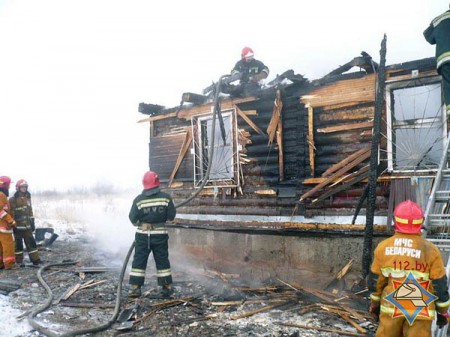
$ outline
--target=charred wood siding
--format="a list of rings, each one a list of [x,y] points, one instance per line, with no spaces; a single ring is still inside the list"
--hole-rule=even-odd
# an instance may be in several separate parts
[[[297,96],[290,96],[283,99],[283,109],[282,113],[283,123],[283,135],[285,170],[285,181],[291,181],[295,186],[298,182],[298,181],[310,176],[309,157],[307,137],[308,133],[307,110],[303,104],[299,103]]]
[[[189,124],[173,118],[169,118],[154,122],[154,136],[150,137],[149,148],[149,168],[157,173],[162,181],[168,180],[174,168],[184,140],[186,135],[186,128],[191,126]],[[177,172],[174,179],[181,181],[193,181],[193,155],[188,151]]]
[[[375,100],[375,75],[367,75],[359,78],[349,78],[323,84],[313,83],[316,87],[302,97],[302,102],[313,108],[313,132],[315,151],[314,161],[315,176],[319,177],[331,166],[342,161],[360,149],[369,147],[371,143],[371,132]],[[351,187],[352,193],[348,193],[349,187],[345,191],[339,192],[321,201],[313,203],[310,202],[322,194],[325,190],[320,190],[313,194],[310,199],[305,201],[304,209],[305,215],[313,215],[320,214],[325,208],[355,208],[358,203],[365,184],[360,182]],[[378,191],[377,206],[381,209],[387,209],[387,198],[384,191]],[[367,164],[367,160],[353,168],[352,172],[359,170]],[[310,186],[306,189],[310,189],[315,186]]]

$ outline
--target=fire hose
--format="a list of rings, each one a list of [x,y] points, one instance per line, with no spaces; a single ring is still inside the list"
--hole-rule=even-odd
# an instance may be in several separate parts
[[[29,323],[34,329],[48,337],[69,337],[86,334],[99,332],[107,329],[113,324],[114,324],[119,314],[121,303],[121,294],[123,281],[126,269],[131,255],[135,247],[135,243],[134,240],[129,249],[120,272],[119,281],[117,288],[115,307],[112,315],[108,322],[99,326],[71,331],[61,334],[57,334],[36,322],[34,318],[40,313],[50,307],[53,301],[53,293],[51,289],[42,277],[42,272],[45,270],[55,266],[63,266],[76,264],[76,262],[66,262],[46,265],[40,268],[37,273],[38,280],[45,289],[47,293],[47,301],[41,306],[32,311],[27,317]],[[219,96],[222,82],[224,78],[229,77],[229,75],[223,75],[216,84],[215,88],[213,106],[212,124],[211,145],[208,157],[208,164],[203,181],[194,193],[190,197],[174,206],[177,208],[182,206],[188,203],[198,196],[207,183],[208,181],[212,165],[211,165],[214,153],[214,146],[216,126],[216,117],[220,116],[220,111]],[[221,117],[219,122],[223,123]]]

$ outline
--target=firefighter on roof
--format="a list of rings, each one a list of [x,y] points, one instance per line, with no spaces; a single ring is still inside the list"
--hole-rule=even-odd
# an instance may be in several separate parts
[[[268,77],[269,73],[269,68],[262,62],[254,58],[254,54],[253,50],[249,47],[244,47],[241,53],[241,58],[235,65],[231,72],[231,76],[235,76],[239,75],[240,79],[240,85],[235,88],[228,89],[229,93],[234,96],[255,94],[260,88],[260,82]],[[227,93],[227,90],[223,91]]]
[[[424,214],[419,205],[409,200],[399,204],[394,211],[395,235],[379,243],[374,252],[374,258],[368,278],[371,303],[369,311],[379,322],[376,337],[430,337],[433,318],[437,318],[437,323],[440,328],[447,324],[449,301],[446,272],[439,249],[432,243],[421,236],[421,232]]]
[[[10,207],[8,199],[9,192],[9,188],[11,180],[8,176],[0,176],[0,269],[11,269],[15,268],[14,244],[13,229],[16,225],[16,224],[13,218],[10,214]]]
[[[134,199],[129,215],[129,218],[133,225],[137,227],[135,237],[135,252],[132,264],[129,281],[131,285],[131,289],[129,293],[129,297],[139,297],[141,294],[141,287],[144,283],[145,277],[145,273],[149,255],[152,251],[155,260],[158,285],[162,287],[162,296],[169,297],[173,291],[171,287],[172,281],[171,268],[169,260],[168,245],[169,236],[164,223],[168,220],[173,220],[176,214],[176,210],[171,197],[167,194],[160,191],[160,183],[158,175],[154,172],[148,170],[143,177],[143,184],[144,188],[143,192]]]
[[[21,179],[16,182],[16,191],[13,197],[9,198],[11,209],[11,214],[16,221],[17,225],[14,230],[15,240],[15,254],[16,262],[22,266],[24,261],[24,242],[26,247],[30,260],[34,265],[39,265],[41,261],[33,233],[35,230],[35,221],[32,208],[31,199],[31,195],[28,190],[28,184],[26,180]]]

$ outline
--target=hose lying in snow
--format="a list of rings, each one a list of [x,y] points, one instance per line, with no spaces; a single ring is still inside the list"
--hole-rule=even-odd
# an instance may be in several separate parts
[[[111,326],[116,321],[120,309],[122,285],[126,268],[128,264],[131,255],[135,247],[135,243],[134,240],[129,249],[123,264],[119,278],[119,283],[117,289],[115,308],[111,318],[107,323],[96,327],[77,330],[58,335],[37,323],[34,319],[36,315],[50,307],[53,301],[53,293],[45,281],[42,276],[42,271],[54,266],[61,266],[74,264],[77,262],[70,262],[45,265],[38,270],[37,275],[39,281],[47,291],[48,297],[46,303],[34,310],[28,316],[28,322],[33,328],[48,337],[70,337],[85,334],[94,333],[105,330]],[[216,117],[219,112],[219,96],[222,79],[229,75],[222,75],[216,85],[213,106],[211,144],[208,160],[208,166],[203,181],[194,194],[176,206],[176,208],[180,207],[188,203],[197,197],[208,181],[211,169],[211,165],[214,153],[215,127],[216,123]]]
[[[45,304],[31,312],[28,317],[29,324],[36,330],[48,337],[68,337],[98,332],[109,328],[116,320],[120,311],[122,284],[127,264],[123,264],[119,278],[119,282],[116,294],[116,301],[114,311],[109,321],[102,325],[95,327],[82,329],[64,333],[62,334],[55,334],[47,328],[40,325],[33,319],[40,313],[50,307],[53,301],[53,293],[45,281],[42,276],[42,272],[47,269],[54,266],[63,266],[76,264],[76,262],[67,262],[63,263],[45,265],[38,270],[37,275],[39,281],[47,292],[48,298]],[[134,244],[130,247],[125,260],[128,261],[133,250]]]

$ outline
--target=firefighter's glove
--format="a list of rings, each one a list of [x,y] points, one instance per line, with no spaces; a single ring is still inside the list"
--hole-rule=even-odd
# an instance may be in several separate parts
[[[12,229],[16,227],[16,223],[13,219],[12,221],[7,223],[7,226],[6,226],[8,230]]]
[[[448,312],[442,313],[437,312],[437,326],[440,328],[442,328],[448,324],[448,320],[450,316]]]
[[[370,305],[369,310],[369,312],[376,322],[380,321],[379,320],[380,312],[380,305],[381,304],[372,302]]]
[[[250,78],[251,81],[255,83],[257,83],[262,80],[266,78],[267,77],[266,73],[262,72],[260,73],[255,75]]]
[[[35,220],[34,218],[30,218],[30,228],[32,232],[35,232]]]

